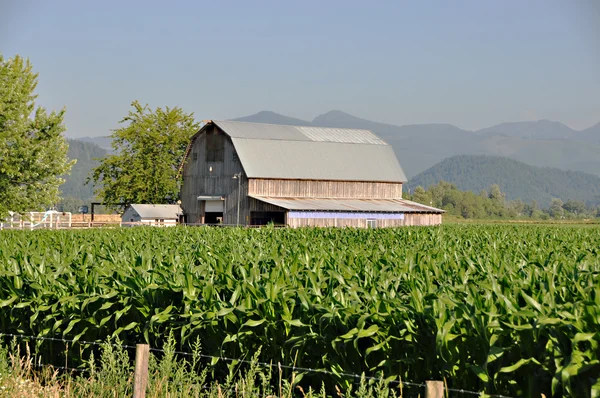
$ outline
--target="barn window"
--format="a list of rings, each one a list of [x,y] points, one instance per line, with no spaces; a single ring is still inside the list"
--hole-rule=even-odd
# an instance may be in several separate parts
[[[377,220],[375,219],[367,219],[367,228],[377,228]]]
[[[225,142],[224,135],[213,132],[207,132],[205,144],[206,156],[206,162],[224,162],[224,144]]]
[[[192,155],[192,160],[195,161],[197,160],[198,154],[195,152],[193,152]]]
[[[239,162],[239,157],[237,153],[238,152],[234,150],[232,156],[233,162],[235,162],[235,163]]]

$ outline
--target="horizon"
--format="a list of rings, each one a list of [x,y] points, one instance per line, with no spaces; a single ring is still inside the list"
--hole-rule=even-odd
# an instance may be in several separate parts
[[[465,131],[476,133],[481,130],[505,124],[520,123],[535,123],[544,122],[559,123],[571,129],[577,133],[595,126],[600,125],[600,121],[582,129],[576,129],[560,121],[545,119],[540,119],[538,120],[532,120],[510,121],[502,122],[492,126],[487,126],[477,130],[471,130],[448,123],[423,123],[413,124],[397,125],[389,124],[395,126],[402,127],[424,125],[447,125],[455,127]],[[272,113],[281,116],[292,118],[311,123],[318,117],[334,112],[339,112],[371,122],[387,124],[379,121],[366,119],[356,115],[352,115],[339,109],[336,109],[316,115],[314,118],[307,119],[303,119],[290,115],[286,115],[268,110],[262,110],[250,115],[246,115],[228,119],[197,119],[198,121],[205,120],[228,120],[237,121],[234,119],[249,117],[257,115],[266,112]],[[101,138],[110,136],[110,134],[94,136],[87,136],[73,137],[69,136],[67,131],[66,137],[74,140],[86,138]],[[268,123],[244,121],[239,121],[237,122],[266,124],[277,124],[275,123]]]
[[[596,44],[600,33],[600,3],[584,0],[568,2],[548,1],[481,3],[464,0],[457,3],[415,4],[343,2],[263,3],[259,5],[241,2],[222,4],[188,1],[169,5],[154,1],[87,3],[68,0],[50,4],[28,0],[3,3],[0,7],[0,47],[5,58],[18,54],[31,60],[35,72],[39,73],[37,104],[54,111],[66,106],[67,137],[72,138],[107,136],[127,114],[134,99],[153,108],[178,106],[198,119],[234,119],[266,110],[307,121],[334,108],[363,119],[394,125],[449,124],[471,132],[503,123],[552,120],[579,131],[596,125],[600,103],[600,50]]]

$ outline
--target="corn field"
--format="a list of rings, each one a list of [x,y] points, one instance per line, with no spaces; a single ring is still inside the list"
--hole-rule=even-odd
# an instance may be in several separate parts
[[[353,383],[343,373],[362,373],[414,382],[445,379],[449,387],[516,396],[600,396],[600,230],[596,228],[535,226],[453,226],[430,228],[372,229],[304,229],[144,228],[73,231],[0,231],[0,332],[91,341],[117,337],[126,344],[146,343],[159,348],[173,333],[179,350],[191,350],[195,341],[200,341],[203,354],[248,360],[260,350],[259,360],[331,371],[333,380],[315,374],[295,374],[295,383],[320,386],[322,382],[341,385]],[[38,344],[36,356],[64,361],[64,345]],[[215,376],[228,368],[215,358],[210,365]],[[73,365],[87,352],[71,349]]]

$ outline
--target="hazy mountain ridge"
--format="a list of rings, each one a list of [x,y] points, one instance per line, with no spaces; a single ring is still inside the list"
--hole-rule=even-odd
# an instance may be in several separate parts
[[[575,131],[561,123],[548,121],[504,123],[476,131],[467,130],[448,124],[425,124],[400,126],[367,120],[336,110],[319,115],[310,121],[289,117],[269,111],[262,111],[256,114],[234,119],[239,121],[278,124],[348,128],[354,128],[371,130],[391,145],[409,179],[416,176],[447,158],[459,155],[486,155],[506,157],[530,165],[542,167],[553,167],[561,171],[570,170],[582,171],[600,176],[600,123],[581,131]],[[85,152],[73,152],[74,148],[68,155],[72,158],[76,158],[80,162],[62,188],[65,196],[80,192],[76,197],[88,196],[92,190],[76,188],[83,184],[88,175],[83,175],[85,170],[90,170],[96,165]],[[85,137],[69,141],[73,143],[82,141],[91,145],[97,144],[104,153],[101,157],[111,152],[111,136],[102,137]]]
[[[542,207],[547,207],[553,198],[559,198],[564,201],[571,200],[578,200],[593,206],[600,204],[600,177],[587,173],[544,167],[535,167],[509,158],[484,155],[462,155],[448,158],[416,176],[408,182],[407,188],[413,190],[418,186],[426,188],[436,184],[442,180],[455,184],[460,190],[468,190],[478,193],[482,190],[487,189],[493,184],[498,184],[509,200],[520,199],[525,202],[536,200]]]
[[[483,154],[508,157],[531,165],[581,171],[600,175],[600,124],[577,133],[561,123],[548,121],[505,123],[476,131],[465,130],[449,124],[424,124],[399,126],[375,122],[335,110],[318,116],[310,123],[314,126],[367,129],[374,132],[392,146],[405,172],[409,178],[429,168],[446,158],[463,154]],[[274,114],[284,118],[288,117],[270,112],[247,116],[241,119],[247,121],[264,122],[277,124],[277,119],[268,117]],[[567,134],[570,129],[577,139],[557,139],[562,134]],[[544,127],[552,128],[547,134],[542,131]]]
[[[305,126],[309,126],[312,124],[310,122],[278,114],[274,112],[270,111],[261,111],[256,114],[244,117],[237,118],[231,120],[237,121],[272,124],[289,125]]]
[[[540,120],[538,121],[514,122],[503,123],[476,131],[477,134],[490,135],[502,135],[521,138],[546,139],[576,139],[578,132],[561,123],[548,120]]]

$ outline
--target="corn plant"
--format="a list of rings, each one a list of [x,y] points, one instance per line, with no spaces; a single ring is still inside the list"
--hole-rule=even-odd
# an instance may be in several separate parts
[[[260,361],[324,370],[331,373],[296,372],[296,382],[305,386],[341,384],[347,389],[356,380],[345,373],[376,375],[419,383],[429,379],[447,380],[449,387],[510,395],[600,396],[600,230],[596,227],[458,225],[441,227],[361,230],[351,229],[233,229],[189,228],[64,231],[0,231],[0,332],[93,341],[117,337],[125,344],[144,342],[160,348],[173,333],[178,350],[191,351],[195,341],[201,341],[203,353],[213,356],[211,376],[228,375],[231,367],[218,357],[249,359],[260,349]],[[40,343],[34,355],[63,363],[64,343]],[[83,344],[70,349],[72,366],[78,366],[79,353],[93,350]],[[284,379],[292,376],[289,369],[282,370]]]

